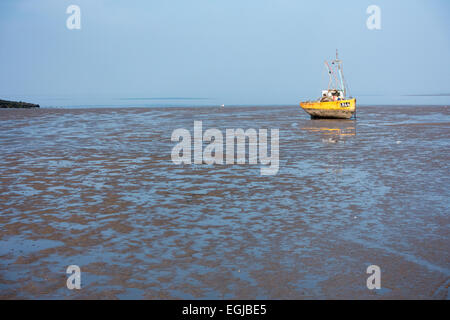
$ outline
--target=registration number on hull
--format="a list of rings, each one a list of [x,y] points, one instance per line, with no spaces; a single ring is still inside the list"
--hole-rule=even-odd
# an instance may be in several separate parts
[[[340,106],[343,107],[350,107],[350,102],[344,102],[340,103]]]

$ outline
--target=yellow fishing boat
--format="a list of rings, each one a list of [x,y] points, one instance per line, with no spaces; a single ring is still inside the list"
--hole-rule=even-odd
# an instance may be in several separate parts
[[[343,75],[342,61],[338,57],[338,53],[336,50],[336,59],[331,62],[331,66],[326,60],[325,63],[330,78],[327,90],[323,90],[321,98],[316,101],[311,101],[301,102],[300,106],[310,115],[312,119],[320,118],[349,119],[356,115],[356,99],[352,97],[347,97],[348,90]]]

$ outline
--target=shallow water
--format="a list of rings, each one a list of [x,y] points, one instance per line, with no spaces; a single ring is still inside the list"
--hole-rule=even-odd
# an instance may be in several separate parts
[[[254,107],[101,108],[72,109],[0,110],[0,298],[210,298],[260,298],[283,299],[326,298],[423,298],[448,299],[450,279],[449,186],[450,108],[443,106],[359,107],[357,120],[312,120],[298,107]],[[175,165],[169,156],[175,143],[170,140],[173,129],[185,128],[193,132],[193,120],[203,120],[203,130],[211,128],[280,129],[280,169],[276,176],[260,176],[260,165]],[[82,290],[66,289],[66,267],[73,264],[81,266]],[[366,268],[373,264],[381,267],[381,290],[368,290]]]

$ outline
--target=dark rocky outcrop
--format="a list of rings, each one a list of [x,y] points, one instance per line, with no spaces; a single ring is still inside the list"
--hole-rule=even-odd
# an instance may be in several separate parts
[[[0,108],[37,108],[41,107],[37,104],[28,103],[24,102],[18,102],[3,100],[0,99]]]

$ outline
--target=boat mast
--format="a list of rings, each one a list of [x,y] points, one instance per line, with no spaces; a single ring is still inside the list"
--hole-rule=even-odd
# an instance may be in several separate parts
[[[342,62],[338,57],[338,51],[336,48],[336,60],[334,61],[337,65],[339,76],[340,77],[341,89],[343,91],[344,95],[345,98],[346,96],[347,91],[346,89],[345,82],[343,74]]]
[[[337,88],[338,84],[338,80],[335,73],[327,61],[325,61],[325,65],[327,69],[329,76],[328,90],[330,90],[332,87],[333,84],[334,88]]]

